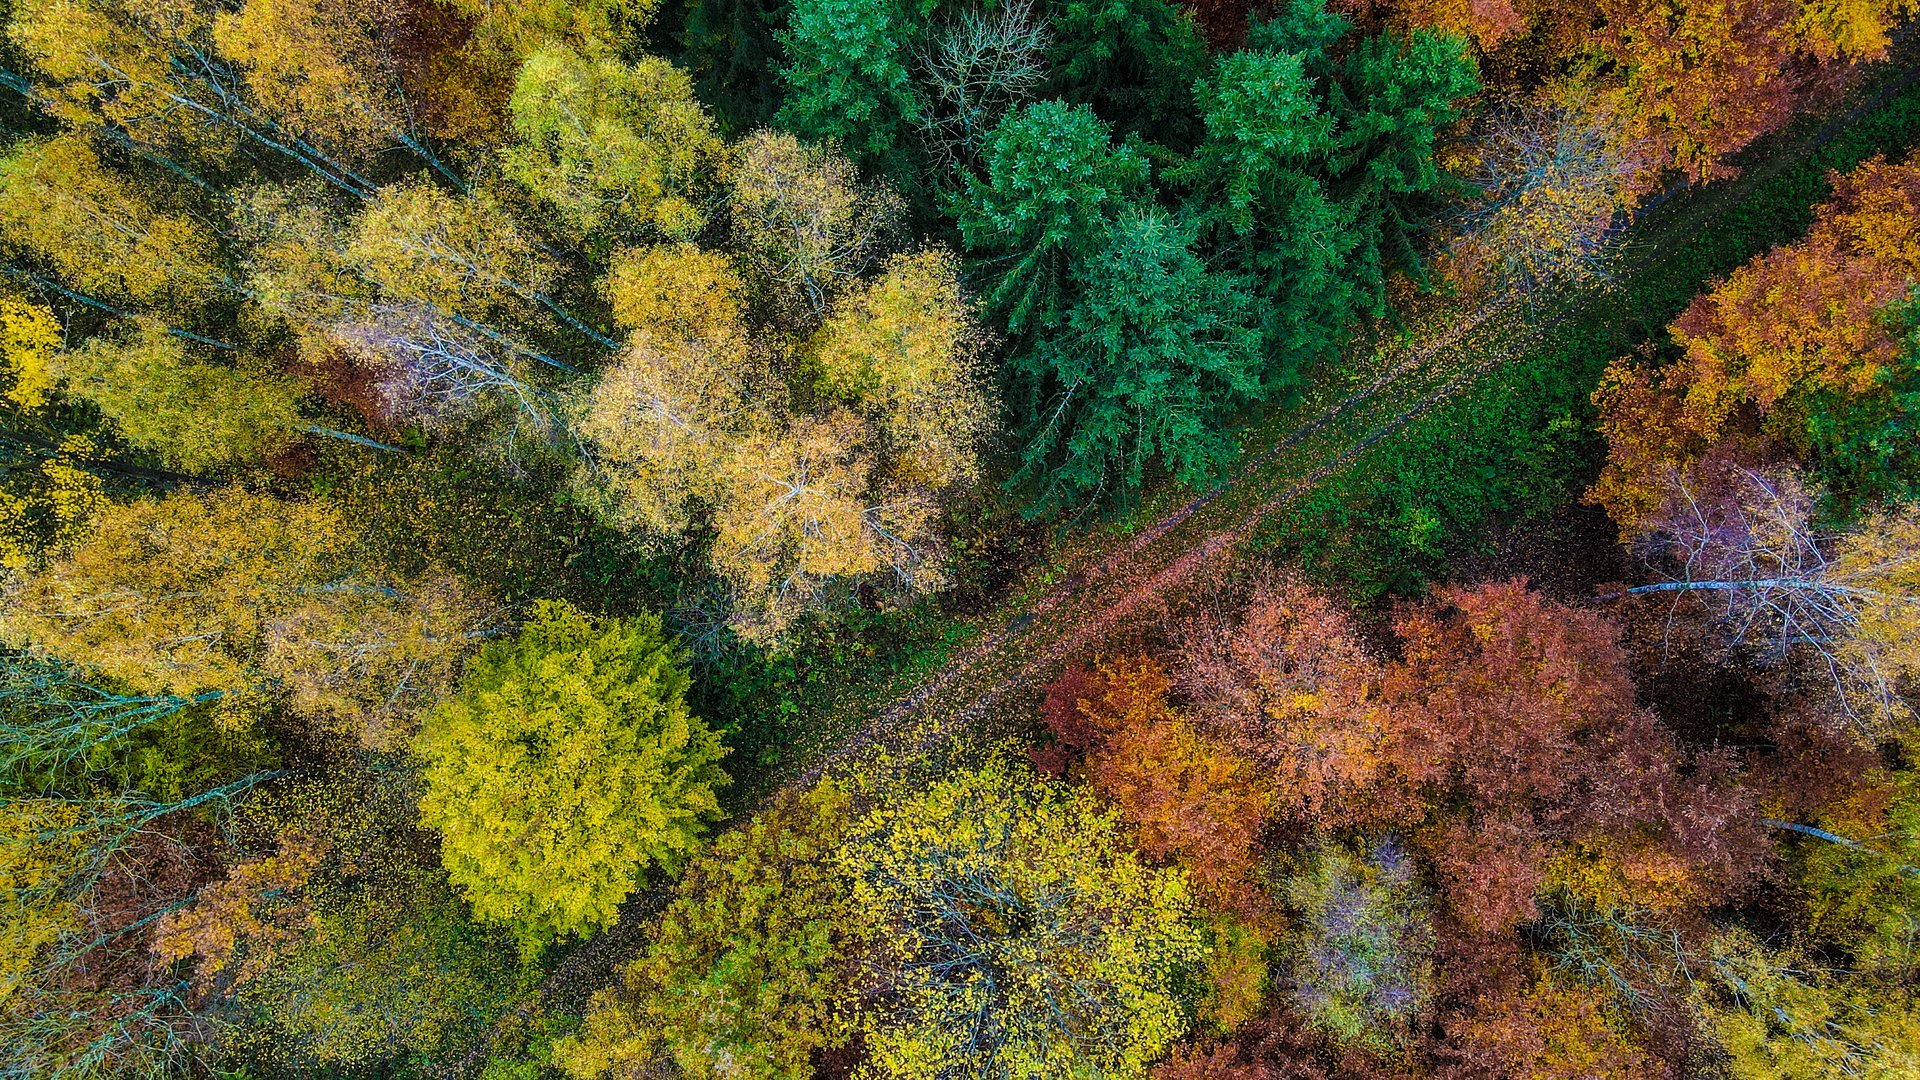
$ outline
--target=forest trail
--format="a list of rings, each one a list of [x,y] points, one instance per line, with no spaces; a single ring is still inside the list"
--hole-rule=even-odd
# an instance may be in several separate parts
[[[1254,430],[1265,446],[1243,458],[1229,478],[1163,512],[1115,548],[1101,548],[1104,533],[1071,559],[1074,569],[1013,590],[1036,593],[1024,602],[1008,601],[983,621],[981,632],[920,684],[882,709],[739,816],[843,771],[936,757],[988,722],[996,707],[1037,691],[1066,663],[1168,613],[1171,598],[1227,575],[1266,521],[1363,459],[1374,446],[1474,386],[1481,377],[1543,343],[1560,326],[1584,313],[1605,286],[1584,286],[1501,298],[1472,307],[1437,302],[1396,338],[1330,369],[1348,373]],[[1765,156],[1734,179],[1691,191],[1671,189],[1643,207],[1619,241],[1612,277],[1619,282],[1658,264],[1712,220],[1740,205],[1757,184],[1802,161],[1888,99],[1920,80],[1920,64],[1910,63],[1883,76],[1870,95],[1816,128],[1765,148]],[[641,946],[647,926],[669,897],[671,882],[659,882],[627,901],[619,921],[566,957],[532,994],[444,1075],[459,1076],[475,1071],[502,1030],[546,1011],[580,1011],[592,991],[615,981],[618,965]]]

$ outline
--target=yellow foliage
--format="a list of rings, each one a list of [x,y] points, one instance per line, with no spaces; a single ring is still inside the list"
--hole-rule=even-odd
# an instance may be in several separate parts
[[[684,243],[626,250],[617,255],[600,287],[621,327],[647,333],[657,339],[696,341],[737,335],[742,311],[742,285],[729,257]]]
[[[103,485],[98,477],[80,464],[98,453],[96,445],[85,436],[69,435],[63,440],[57,453],[42,461],[36,482],[22,485],[14,491],[0,490],[0,570],[24,571],[43,556],[64,553],[84,539],[93,522],[106,503]]]
[[[0,164],[0,232],[53,265],[72,285],[84,291],[172,309],[189,308],[209,297],[220,274],[208,258],[219,246],[209,229],[186,216],[162,212],[143,195],[138,186],[105,167],[84,136],[66,134],[22,140]]]
[[[1624,844],[1609,837],[1575,842],[1549,860],[1544,872],[1542,891],[1558,891],[1600,911],[1634,908],[1663,912],[1686,908],[1701,899],[1699,884],[1689,875],[1684,859],[1650,846]]]
[[[71,803],[51,799],[9,798],[0,804],[0,1011],[7,1009],[14,994],[31,978],[41,952],[67,934],[81,930],[80,916],[72,899],[61,889],[86,847],[86,838],[77,831],[64,837],[56,834],[80,826],[80,810]]]
[[[975,350],[981,335],[960,289],[956,261],[950,253],[938,249],[892,258],[879,278],[841,299],[812,342],[808,357],[820,369],[819,388],[828,395],[850,403],[874,420],[884,435],[895,478],[937,490],[971,483],[979,476],[977,450],[993,410],[976,369]]]
[[[36,409],[45,403],[47,391],[56,383],[51,363],[53,352],[61,345],[61,328],[48,307],[12,297],[0,297],[0,367],[12,381],[3,397],[23,409]]]

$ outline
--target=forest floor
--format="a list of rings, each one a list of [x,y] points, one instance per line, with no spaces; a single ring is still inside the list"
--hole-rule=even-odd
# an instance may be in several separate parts
[[[1696,238],[1705,224],[1737,210],[1776,174],[1798,166],[1882,105],[1920,83],[1920,66],[1906,56],[1858,94],[1851,106],[1755,148],[1739,177],[1655,200],[1622,235],[1608,283],[1551,289],[1475,303],[1429,297],[1416,305],[1397,334],[1358,342],[1343,357],[1308,375],[1313,389],[1295,406],[1276,412],[1243,434],[1244,456],[1229,479],[1195,496],[1171,488],[1142,504],[1128,520],[1063,541],[1048,564],[1030,571],[933,671],[902,674],[919,680],[894,696],[863,686],[771,777],[761,803],[829,777],[922,775],[975,752],[984,743],[1031,731],[1038,692],[1068,663],[1163,632],[1185,607],[1217,594],[1217,587],[1260,561],[1264,524],[1331,478],[1355,467],[1382,443],[1569,328],[1605,312],[1599,301],[1660,265]],[[474,1071],[495,1042],[539,1016],[578,1015],[593,990],[614,982],[619,964],[643,945],[645,929],[670,892],[665,882],[630,899],[618,923],[562,958],[534,993],[448,1073]]]

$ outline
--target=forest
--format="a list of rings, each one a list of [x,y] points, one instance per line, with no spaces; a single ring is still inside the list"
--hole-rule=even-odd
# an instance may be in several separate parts
[[[0,1080],[371,1078],[569,1080],[1908,1080],[1920,1072],[1920,0],[0,0]]]

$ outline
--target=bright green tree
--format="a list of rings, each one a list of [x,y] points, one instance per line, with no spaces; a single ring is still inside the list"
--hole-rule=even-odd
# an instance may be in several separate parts
[[[1139,198],[1149,172],[1145,159],[1132,145],[1113,146],[1110,128],[1087,107],[1050,101],[1031,104],[1005,118],[991,133],[986,151],[987,177],[970,181],[968,193],[955,210],[964,247],[974,257],[973,272],[986,283],[984,299],[1012,332],[1021,334],[1055,327],[1070,300],[1066,282],[1074,266],[1098,253],[1118,212]]]
[[[581,1078],[630,1073],[663,1053],[694,1080],[749,1076],[771,1080],[811,1080],[813,1052],[842,1044],[853,1035],[848,988],[860,950],[874,937],[874,913],[853,903],[851,880],[834,855],[848,821],[849,797],[829,784],[781,802],[745,827],[730,831],[690,866],[645,955],[627,967],[621,986],[597,994],[581,1033],[560,1046],[559,1059],[569,1074]]]
[[[563,936],[609,925],[650,866],[677,871],[720,813],[714,790],[727,780],[716,764],[725,752],[716,733],[687,710],[684,652],[664,634],[657,616],[612,620],[590,618],[564,601],[541,601],[517,636],[488,646],[470,664],[454,697],[429,714],[414,747],[424,763],[421,820],[442,834],[443,862],[482,920],[509,925],[530,950]]]
[[[855,879],[855,903],[890,918],[877,971],[891,986],[887,1004],[861,1021],[872,1070],[881,1077],[993,1076],[1017,1080],[1064,1077],[1138,1077],[1185,1032],[1189,1005],[1181,991],[1206,951],[1183,874],[1142,866],[1114,817],[1096,807],[1089,794],[1048,792],[1030,769],[993,765],[933,784],[860,820],[842,856]]]
[[[1223,425],[1233,409],[1261,398],[1263,360],[1257,308],[1249,282],[1239,275],[1209,269],[1195,249],[1195,226],[1175,215],[1152,209],[1127,213],[1113,229],[1105,249],[1077,269],[1074,282],[1080,297],[1060,328],[1033,350],[1009,361],[1014,374],[1048,387],[1048,396],[1032,426],[1019,479],[1038,481],[1040,507],[1056,507],[1139,486],[1154,462],[1186,484],[1203,484],[1213,479],[1238,451]]]
[[[778,125],[811,143],[837,142],[856,160],[895,176],[904,176],[907,133],[924,106],[907,67],[920,22],[901,0],[798,0],[789,7],[787,30],[778,37],[789,59],[781,74],[789,95],[775,120]]]

